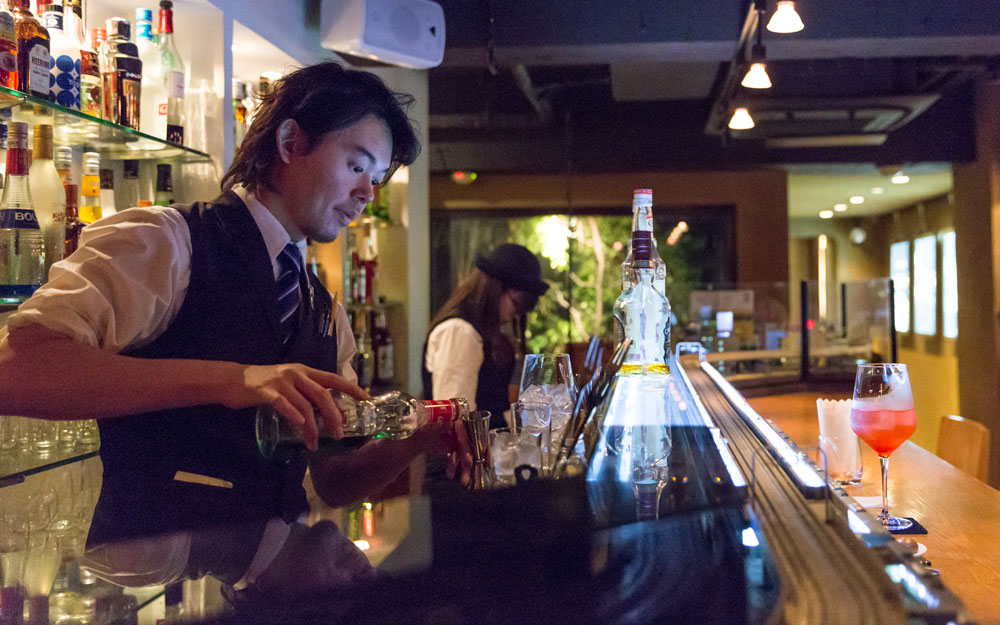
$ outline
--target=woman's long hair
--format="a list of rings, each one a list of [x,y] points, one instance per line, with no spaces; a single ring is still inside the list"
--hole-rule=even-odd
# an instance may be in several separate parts
[[[488,357],[500,367],[506,367],[514,362],[514,349],[510,341],[501,331],[499,315],[500,300],[505,290],[504,285],[498,280],[475,268],[466,279],[462,281],[431,321],[432,328],[444,320],[454,317],[460,317],[471,323],[481,335],[484,345],[484,357]]]

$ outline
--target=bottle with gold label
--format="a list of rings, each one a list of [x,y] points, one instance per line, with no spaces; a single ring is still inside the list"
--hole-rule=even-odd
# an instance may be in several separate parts
[[[7,10],[5,5],[0,5],[0,85],[12,89],[17,89],[17,41],[14,14]]]
[[[81,110],[91,116],[101,118],[103,117],[103,88],[100,70],[99,56],[97,52],[101,44],[106,38],[106,31],[102,28],[94,28],[91,32],[90,42],[84,42],[85,46],[81,48],[81,69],[80,73],[81,85]]]
[[[10,5],[14,13],[17,44],[17,90],[45,100],[49,100],[50,62],[50,38],[48,32],[30,11],[30,0],[11,0]]]
[[[88,224],[98,220],[102,217],[102,213],[100,197],[100,157],[98,153],[86,152],[84,156],[83,174],[81,178],[79,217],[80,221]]]

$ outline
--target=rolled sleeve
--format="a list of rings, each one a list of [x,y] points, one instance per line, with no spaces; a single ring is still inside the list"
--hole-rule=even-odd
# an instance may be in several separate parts
[[[167,206],[126,210],[83,228],[79,250],[52,267],[48,281],[11,316],[7,326],[12,330],[31,324],[39,324],[55,332],[114,353],[151,342],[163,332],[179,311],[190,280],[191,245],[190,234],[184,217],[175,209]]]

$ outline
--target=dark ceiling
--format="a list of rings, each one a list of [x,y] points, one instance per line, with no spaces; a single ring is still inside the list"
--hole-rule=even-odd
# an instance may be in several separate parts
[[[768,163],[961,161],[971,158],[971,86],[974,80],[1000,76],[1000,0],[839,0],[801,0],[795,4],[806,26],[799,34],[779,35],[762,31],[773,88],[756,92],[738,86],[757,13],[743,0],[438,0],[446,12],[447,46],[443,64],[429,71],[431,171],[608,171],[738,167]],[[747,105],[758,124],[752,131],[728,131],[725,126],[733,106]]]

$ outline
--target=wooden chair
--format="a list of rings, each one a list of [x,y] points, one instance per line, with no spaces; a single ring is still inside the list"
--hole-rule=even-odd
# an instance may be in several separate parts
[[[970,474],[984,482],[988,481],[990,445],[989,430],[979,422],[953,415],[945,415],[940,420],[937,455],[957,468]]]

